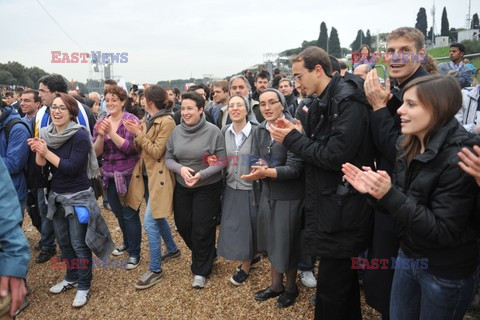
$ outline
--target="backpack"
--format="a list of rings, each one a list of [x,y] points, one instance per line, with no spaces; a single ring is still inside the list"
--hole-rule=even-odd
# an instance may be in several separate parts
[[[27,123],[18,118],[14,118],[6,125],[5,130],[5,136],[7,145],[8,147],[8,144],[10,132],[12,128],[15,124],[20,123],[24,125],[27,129],[31,138],[31,131]]]

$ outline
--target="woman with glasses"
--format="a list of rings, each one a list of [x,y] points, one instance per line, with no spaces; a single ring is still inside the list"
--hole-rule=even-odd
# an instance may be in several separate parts
[[[263,301],[278,296],[277,307],[287,307],[292,305],[299,293],[296,284],[299,244],[299,238],[304,195],[303,164],[300,158],[290,152],[280,143],[274,141],[269,131],[269,127],[276,123],[277,119],[284,118],[294,122],[286,110],[286,101],[284,97],[277,89],[268,88],[260,96],[260,109],[265,120],[253,134],[253,155],[256,159],[256,163],[252,167],[252,172],[241,177],[251,181],[260,180],[262,184],[262,191],[259,206],[257,228],[257,244],[259,252],[266,252],[271,265],[271,285],[265,289],[257,292],[253,297],[258,301]],[[283,281],[284,273],[286,277],[286,283],[284,287]]]
[[[54,232],[62,253],[62,261],[66,263],[66,278],[49,289],[51,293],[58,294],[73,288],[78,287],[73,303],[73,307],[81,307],[87,303],[89,296],[92,278],[92,249],[92,240],[101,250],[94,252],[102,259],[108,258],[114,246],[107,228],[100,213],[100,209],[96,201],[89,179],[98,176],[98,164],[89,133],[85,127],[78,124],[75,119],[78,115],[77,101],[69,95],[58,92],[50,107],[52,122],[48,127],[41,128],[39,134],[41,138],[33,138],[28,140],[31,150],[36,153],[36,163],[40,166],[49,166],[52,174],[51,189],[48,199],[48,219],[53,219]],[[104,226],[103,231],[98,229],[91,233],[89,222]],[[86,210],[90,213],[85,216],[80,214]]]
[[[124,124],[125,121],[130,121],[139,122],[138,118],[132,114],[124,111],[125,104],[128,98],[124,89],[116,85],[112,85],[104,91],[106,105],[109,115],[99,120],[94,128],[94,145],[97,156],[103,155],[102,177],[103,188],[107,190],[107,195],[108,201],[117,219],[123,234],[123,244],[112,252],[113,255],[118,256],[123,254],[128,251],[129,258],[126,268],[128,270],[136,268],[139,264],[140,260],[141,230],[140,220],[138,211],[131,208],[126,205],[126,200],[128,188],[134,167],[138,161],[139,157],[134,144],[134,134],[127,130]]]
[[[252,181],[241,179],[241,176],[250,173],[251,169],[250,162],[252,147],[252,140],[253,134],[258,127],[258,123],[247,120],[251,110],[248,102],[242,95],[237,95],[230,98],[228,102],[228,114],[233,123],[221,129],[225,139],[225,146],[228,162],[226,170],[226,186],[223,194],[221,223],[218,241],[218,254],[228,260],[243,261],[229,281],[238,286],[244,283],[248,276],[252,264],[260,262],[260,255],[253,259],[257,253],[256,246],[256,240],[257,206],[252,188]]]

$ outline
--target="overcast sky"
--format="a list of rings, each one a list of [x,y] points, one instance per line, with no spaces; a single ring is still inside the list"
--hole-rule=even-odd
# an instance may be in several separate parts
[[[51,63],[52,57],[51,51],[73,52],[94,51],[128,53],[128,63],[114,65],[115,76],[121,76],[127,81],[139,83],[173,79],[200,78],[208,73],[217,78],[228,76],[263,61],[265,53],[276,53],[290,48],[299,47],[304,40],[313,40],[318,38],[320,22],[325,21],[329,34],[332,26],[337,29],[342,47],[349,47],[355,38],[358,29],[370,30],[372,34],[386,32],[401,26],[414,26],[419,8],[424,7],[427,11],[428,29],[433,21],[430,13],[433,0],[371,1],[349,0],[330,1],[318,0],[222,0],[118,0],[114,1],[88,0],[76,1],[54,0],[0,0],[2,39],[0,49],[0,62],[17,61],[28,67],[37,66],[50,73],[60,73],[68,79],[85,82],[91,76],[89,64]],[[436,0],[436,29],[440,33],[442,9],[446,5],[450,27],[465,27],[465,21],[468,10],[468,0]],[[480,1],[472,0],[471,14],[480,13]],[[61,27],[56,24],[43,9],[41,4]],[[65,30],[69,37],[61,29]]]

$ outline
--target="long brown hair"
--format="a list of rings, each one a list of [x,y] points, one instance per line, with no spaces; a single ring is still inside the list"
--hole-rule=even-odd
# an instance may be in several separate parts
[[[427,132],[424,138],[423,145],[427,146],[431,139],[438,131],[442,127],[453,118],[460,109],[462,105],[462,96],[460,86],[455,78],[451,76],[435,75],[426,76],[418,78],[408,83],[404,89],[404,93],[412,88],[416,88],[417,92],[417,97],[422,107],[428,110],[432,113],[432,119]],[[409,163],[420,152],[421,148],[421,142],[417,136],[407,134],[402,143],[405,151],[402,156],[406,156]]]

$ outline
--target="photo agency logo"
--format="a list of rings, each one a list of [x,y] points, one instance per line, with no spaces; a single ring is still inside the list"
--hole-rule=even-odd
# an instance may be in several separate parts
[[[59,51],[51,51],[51,63],[98,63],[102,64],[119,63],[128,63],[128,52],[116,53],[111,52],[93,51],[89,53],[85,52],[75,52],[71,53]]]
[[[352,57],[353,63],[387,63],[388,59],[397,63],[424,63],[428,61],[428,56],[424,53],[397,52],[382,52],[380,53],[376,52],[372,53],[370,57],[366,57],[359,51],[352,51]]]

